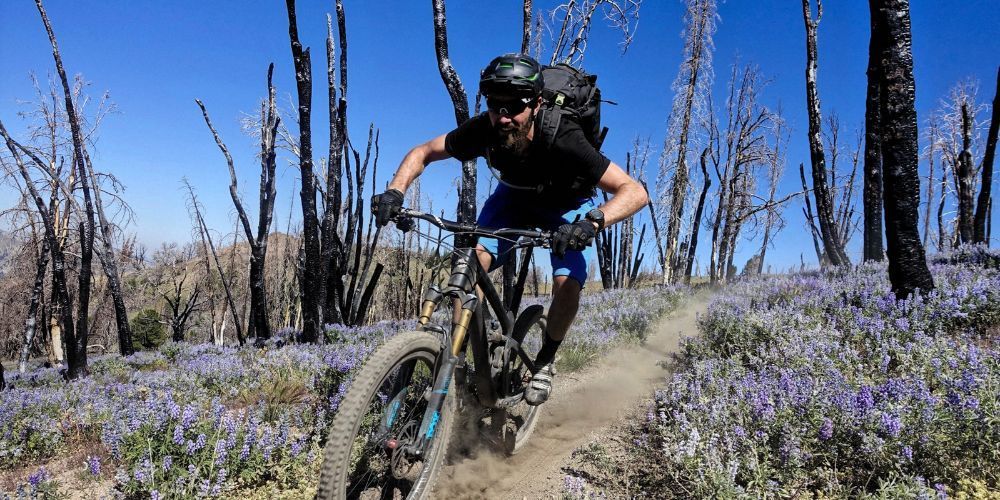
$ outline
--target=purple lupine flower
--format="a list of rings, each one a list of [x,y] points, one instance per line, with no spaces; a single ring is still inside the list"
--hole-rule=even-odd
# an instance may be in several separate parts
[[[881,425],[884,432],[891,437],[898,437],[901,430],[901,422],[898,416],[888,413],[883,413],[881,417]]]
[[[908,461],[912,462],[913,458],[913,450],[911,446],[907,445],[902,448],[902,454],[904,458]]]
[[[185,441],[184,430],[181,424],[177,424],[174,428],[172,440],[173,440],[173,443],[179,446],[184,445]]]
[[[214,452],[215,459],[214,463],[217,465],[220,465],[225,462],[225,461],[228,456],[228,451],[226,447],[226,442],[224,439],[220,439],[216,442]]]
[[[99,476],[101,472],[101,464],[100,457],[96,456],[87,456],[87,469],[89,473],[93,476]]]
[[[933,488],[937,491],[938,498],[943,500],[948,498],[947,489],[945,485],[940,483],[936,483]]]
[[[40,484],[49,480],[49,475],[47,471],[43,465],[36,472],[29,475],[28,480],[29,485],[33,488],[37,488]]]
[[[171,469],[173,461],[173,457],[170,455],[166,455],[163,459],[162,464],[162,468],[164,472],[168,471]]]
[[[564,490],[575,498],[583,496],[584,492],[585,482],[583,478],[568,475],[564,477]]]
[[[819,430],[819,440],[826,441],[832,438],[833,434],[833,421],[829,418],[824,418]]]
[[[874,408],[874,397],[871,388],[865,384],[858,392],[856,396],[856,407],[862,415]]]

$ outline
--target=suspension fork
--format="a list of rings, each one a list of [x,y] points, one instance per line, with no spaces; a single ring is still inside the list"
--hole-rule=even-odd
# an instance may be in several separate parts
[[[453,322],[451,351],[441,353],[444,360],[437,374],[427,407],[422,418],[417,440],[412,447],[411,451],[419,455],[425,452],[436,431],[437,426],[441,416],[441,409],[444,404],[451,381],[462,350],[474,310],[478,307],[478,297],[473,293],[465,293],[461,299],[462,303],[461,311],[457,319]]]

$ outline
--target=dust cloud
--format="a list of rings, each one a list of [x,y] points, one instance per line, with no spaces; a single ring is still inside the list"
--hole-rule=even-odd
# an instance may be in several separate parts
[[[466,423],[452,438],[459,444],[452,449],[461,451],[451,455],[432,496],[436,498],[496,499],[501,498],[537,498],[559,494],[563,478],[560,466],[573,451],[590,440],[593,433],[611,425],[650,395],[668,373],[660,363],[677,350],[681,337],[697,335],[697,317],[706,310],[709,294],[702,292],[686,302],[678,311],[657,324],[645,344],[616,350],[582,373],[558,374],[552,399],[543,406],[536,430],[523,450],[512,458],[494,453],[485,445],[477,443],[476,430]]]

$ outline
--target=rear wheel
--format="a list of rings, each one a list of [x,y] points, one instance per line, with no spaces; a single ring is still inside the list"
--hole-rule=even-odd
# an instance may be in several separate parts
[[[324,452],[317,497],[321,499],[349,498],[408,499],[423,498],[429,493],[442,463],[450,436],[455,404],[451,386],[431,436],[432,440],[423,456],[416,456],[407,447],[415,442],[433,384],[442,344],[438,337],[426,332],[409,332],[397,335],[378,348],[356,375],[333,421]]]
[[[515,352],[510,351],[503,353],[504,347],[502,343],[498,343],[493,350],[495,360],[499,360],[503,368],[499,375],[502,392],[509,396],[504,399],[512,404],[491,410],[486,417],[485,422],[490,430],[490,438],[505,454],[514,455],[521,451],[534,431],[541,411],[541,406],[529,405],[523,398],[523,393],[531,374],[520,358]],[[518,324],[515,328],[515,332],[523,332],[522,345],[529,357],[533,359],[537,353],[546,328],[546,317],[541,314],[541,306],[536,313],[527,309],[518,319]]]

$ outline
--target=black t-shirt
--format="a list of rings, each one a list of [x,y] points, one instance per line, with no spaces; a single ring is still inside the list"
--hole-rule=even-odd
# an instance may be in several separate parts
[[[511,185],[540,189],[539,196],[552,204],[563,204],[591,196],[595,193],[595,187],[609,166],[610,160],[597,150],[587,141],[579,124],[569,119],[563,119],[550,148],[546,144],[536,120],[533,140],[524,155],[516,155],[496,147],[498,138],[487,113],[483,113],[470,119],[447,134],[445,141],[446,151],[461,162],[482,156],[500,173],[503,181]]]

